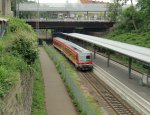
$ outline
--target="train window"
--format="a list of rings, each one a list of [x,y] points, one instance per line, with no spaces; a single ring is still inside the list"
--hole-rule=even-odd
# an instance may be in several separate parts
[[[86,59],[90,59],[90,56],[86,56]]]

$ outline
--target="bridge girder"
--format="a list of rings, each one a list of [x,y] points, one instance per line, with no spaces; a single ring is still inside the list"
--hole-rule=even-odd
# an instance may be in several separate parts
[[[76,28],[91,30],[104,30],[108,29],[113,26],[114,22],[106,22],[90,21],[91,22],[87,21],[83,22],[84,21],[38,21],[40,22],[36,21],[28,21],[26,22],[30,25],[35,29],[37,28],[42,29],[69,29],[67,28],[74,29],[78,29]]]

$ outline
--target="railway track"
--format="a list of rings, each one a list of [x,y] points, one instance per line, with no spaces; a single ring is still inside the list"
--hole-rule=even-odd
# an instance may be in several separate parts
[[[121,101],[121,99],[117,99],[119,98],[113,94],[108,87],[109,86],[107,86],[92,72],[80,72],[80,75],[85,78],[94,89],[95,89],[99,96],[103,98],[112,109],[117,115],[135,115],[135,114],[132,109]]]

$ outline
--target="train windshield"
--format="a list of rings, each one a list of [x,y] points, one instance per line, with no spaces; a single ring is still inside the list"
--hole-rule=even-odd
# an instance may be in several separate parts
[[[90,60],[90,56],[89,55],[85,57],[87,58],[85,59]]]

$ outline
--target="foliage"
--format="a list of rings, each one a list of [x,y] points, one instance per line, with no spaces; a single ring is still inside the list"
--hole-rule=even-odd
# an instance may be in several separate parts
[[[32,111],[32,115],[46,115],[45,104],[44,89],[44,85],[42,77],[41,67],[39,59],[38,61],[37,59],[34,65],[33,64],[34,72],[34,81],[33,96]]]
[[[9,24],[8,22],[7,32],[12,32],[13,33],[18,31],[21,30],[28,32],[32,32],[33,34],[33,30],[32,27],[24,22],[24,21],[14,17],[10,17],[12,18],[9,18]]]
[[[11,47],[13,52],[11,52],[15,55],[19,54],[20,55],[22,56],[25,61],[29,64],[31,64],[35,62],[35,61],[38,57],[38,52],[37,43],[35,42],[34,41],[30,35],[31,34],[29,34],[24,31],[25,32],[19,32],[14,41],[13,42]]]
[[[150,48],[150,13],[150,9],[149,4],[150,6],[150,0],[138,0],[138,3],[135,5],[134,6],[132,0],[130,0],[131,1],[131,5],[128,7],[124,7],[126,1],[129,1],[129,0],[117,0],[120,2],[117,2],[118,7],[122,6],[121,7],[121,12],[120,12],[117,14],[113,14],[113,10],[110,9],[110,14],[112,14],[112,17],[117,17],[115,21],[116,21],[116,23],[109,33],[106,37],[107,38],[119,41],[124,42],[131,44],[142,46]],[[116,5],[115,1],[114,3],[110,4],[111,7],[115,8],[114,5]],[[122,4],[123,2],[124,4]]]
[[[130,31],[138,29],[136,28],[138,27],[134,24],[136,23],[141,19],[138,18],[138,14],[136,10],[133,6],[131,6],[122,11],[122,19],[120,23],[121,23],[120,26],[120,28],[127,30],[125,31]]]
[[[150,32],[138,34],[134,33],[116,33],[119,31],[115,31],[117,32],[114,32],[108,35],[107,38],[122,42],[123,42],[136,45],[150,48]]]
[[[26,71],[27,67],[26,63],[23,61],[21,57],[16,57],[12,55],[11,55],[3,50],[1,49],[2,52],[0,56],[0,66],[1,64],[0,69],[0,97],[4,97],[8,92],[11,87],[19,81],[20,77],[20,72],[22,71]]]
[[[11,87],[12,87],[12,85],[16,83],[19,79],[19,73],[18,72],[14,72],[12,69],[5,66],[0,66],[0,77],[1,75],[0,80],[0,97],[2,97],[6,95]]]
[[[17,4],[25,2],[33,2],[35,1],[22,0],[11,0],[11,9],[14,13],[16,17],[16,7],[18,7]]]
[[[9,22],[7,28],[7,32],[5,36],[0,40],[0,81],[0,97],[3,98],[15,84],[19,81],[20,81],[20,75],[21,73],[25,73],[28,69],[29,66],[27,65],[33,63],[35,59],[35,57],[37,58],[38,53],[37,51],[36,36],[31,27],[26,24],[22,21],[16,18],[9,18]]]
[[[37,37],[35,33],[32,29],[31,26],[28,25],[23,21],[19,19],[15,18],[10,18],[9,23],[7,28],[7,32],[10,33],[13,37],[14,38],[10,40],[10,39],[6,42],[9,42],[5,45],[7,45],[7,50],[12,53],[12,54],[17,56],[18,55],[22,56],[25,61],[30,65],[30,64],[35,63],[33,62],[37,59],[38,55],[37,41]]]
[[[120,12],[122,11],[121,6],[119,3],[110,3],[108,6],[108,8],[110,12],[108,15],[108,16],[110,19],[112,21],[116,22],[118,20]]]
[[[137,6],[139,10],[138,12],[142,20],[140,23],[141,24],[141,28],[140,31],[146,31],[146,32],[150,31],[150,6],[149,8],[150,4],[150,0],[138,0],[139,2],[138,1]]]

